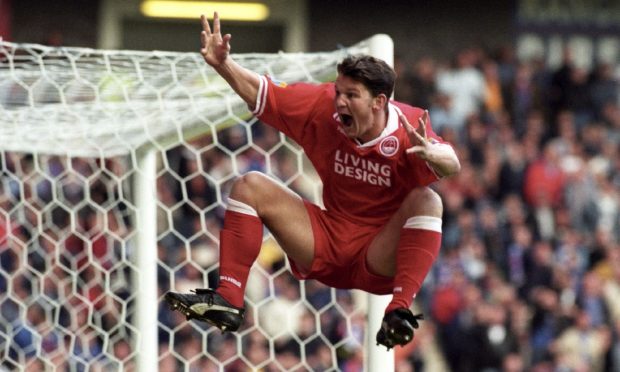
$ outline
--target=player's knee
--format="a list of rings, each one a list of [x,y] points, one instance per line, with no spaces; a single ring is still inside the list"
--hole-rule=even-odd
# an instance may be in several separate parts
[[[253,206],[255,205],[257,195],[263,190],[265,189],[266,180],[266,176],[259,172],[251,171],[240,176],[235,180],[230,193],[230,197],[233,199],[247,204]]]
[[[440,196],[435,191],[428,187],[418,187],[410,192],[404,202],[404,206],[409,216],[413,216],[420,215],[440,217],[442,216],[443,208],[442,202]]]

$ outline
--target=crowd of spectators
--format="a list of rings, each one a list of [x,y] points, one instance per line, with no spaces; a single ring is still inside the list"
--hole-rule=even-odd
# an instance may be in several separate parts
[[[450,63],[424,56],[414,61],[397,59],[396,99],[429,110],[434,130],[455,146],[463,167],[459,174],[434,185],[444,201],[443,242],[441,253],[414,304],[426,317],[413,342],[396,350],[397,371],[541,371],[620,371],[620,85],[617,67],[601,63],[588,70],[574,65],[568,52],[560,68],[551,68],[537,60],[520,61],[509,47],[491,52],[476,48],[462,49]],[[0,346],[5,345],[3,368],[94,370],[132,370],[135,359],[134,330],[125,324],[133,317],[135,272],[131,262],[136,249],[131,205],[125,176],[132,171],[131,159],[74,159],[3,153],[0,228]],[[365,296],[357,291],[334,290],[314,281],[299,282],[292,278],[278,245],[268,235],[248,283],[246,321],[239,334],[223,334],[203,323],[189,322],[163,305],[158,309],[160,371],[332,370],[361,371],[364,363],[364,333],[377,331],[365,328]],[[295,144],[256,120],[219,130],[216,138],[206,136],[165,152],[158,178],[158,285],[161,295],[171,288],[183,291],[217,284],[217,244],[227,193],[236,174],[252,170],[267,170],[305,197],[318,203],[320,186]]]
[[[410,68],[401,60],[396,98],[410,103],[427,102],[434,130],[455,145],[462,163],[462,171],[456,177],[440,181],[436,186],[444,202],[443,244],[441,254],[416,303],[431,316],[433,325],[423,332],[438,345],[444,364],[454,371],[620,371],[620,324],[618,296],[620,288],[620,146],[620,83],[617,66],[601,63],[589,69],[575,65],[568,50],[560,68],[550,68],[539,60],[521,61],[514,58],[514,49],[503,49],[494,54],[475,48],[467,48],[457,53],[451,64],[444,65],[423,57]],[[430,366],[424,347],[425,337],[406,359]]]

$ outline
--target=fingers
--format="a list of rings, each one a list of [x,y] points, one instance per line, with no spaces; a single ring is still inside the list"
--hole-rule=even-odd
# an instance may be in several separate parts
[[[426,160],[427,158],[427,148],[424,146],[420,145],[416,145],[416,146],[411,147],[406,150],[406,153],[410,154],[414,154],[420,157],[421,159]]]
[[[211,31],[207,17],[203,14],[202,16],[201,14],[201,20],[203,31],[204,34],[208,37],[211,33]]]
[[[213,33],[220,33],[220,21],[218,11],[214,12],[213,27]]]
[[[418,119],[419,123],[420,122],[425,128],[428,121],[428,119],[429,113],[428,115],[428,110],[424,110],[424,111],[423,115],[419,118]]]
[[[423,115],[419,118],[418,119],[419,126],[418,126],[420,131],[423,138],[426,139],[427,136],[426,131],[426,125],[428,121],[428,115],[429,115],[427,110],[425,110]]]
[[[418,128],[415,129],[409,124],[404,116],[400,115],[403,122],[413,145],[405,151],[410,154],[415,154],[419,157],[424,160],[428,160],[429,158],[430,144],[427,138],[426,124],[428,124],[429,114],[427,110],[425,110],[421,117],[418,118]],[[412,140],[415,136],[416,141]]]
[[[202,31],[200,35],[201,47],[201,52],[206,49],[207,41],[208,36],[206,31]]]
[[[207,17],[203,14],[201,15],[201,19],[202,27],[207,37],[214,33],[215,34],[220,33],[220,21],[218,12],[216,11],[213,16],[213,32],[211,30]]]
[[[411,141],[413,142],[413,137],[415,137],[420,144],[424,144],[426,141],[426,135],[425,126],[423,123],[422,118],[418,119],[419,123],[419,127],[423,128],[422,134],[418,133],[408,121],[404,114],[400,114],[399,117],[401,121],[402,121]]]
[[[424,132],[422,134],[415,130],[412,130],[412,134],[415,136],[419,143],[423,145],[426,144],[426,138],[425,129]]]
[[[214,12],[213,19],[213,31],[211,30],[208,19],[205,15],[201,15],[201,21],[203,30],[200,35],[201,47],[200,53],[204,54],[207,53],[207,47],[210,42],[210,38],[214,35],[219,36],[220,32],[220,20],[218,12]],[[231,38],[231,34],[227,34],[222,37],[222,44],[227,48]]]
[[[408,134],[411,134],[414,130],[410,123],[408,121],[405,115],[401,113],[400,115],[399,113],[399,117],[405,128]]]

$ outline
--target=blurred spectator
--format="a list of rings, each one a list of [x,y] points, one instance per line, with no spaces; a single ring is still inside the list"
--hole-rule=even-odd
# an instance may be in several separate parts
[[[553,288],[553,249],[550,243],[542,240],[538,240],[533,245],[530,251],[526,252],[527,256],[526,261],[526,279],[523,292],[525,298],[529,298],[531,291],[537,288]]]
[[[512,226],[511,231],[512,235],[512,239],[507,248],[507,260],[505,269],[506,275],[509,280],[519,292],[521,296],[525,298],[526,294],[528,277],[527,278],[529,262],[531,258],[531,252],[533,241],[533,235],[529,228],[523,224]]]
[[[502,366],[503,362],[510,354],[518,352],[518,347],[516,338],[509,328],[509,321],[506,308],[499,304],[491,304],[482,302],[478,306],[475,320],[476,324],[472,331],[472,347],[476,350],[477,356],[474,360],[472,371],[499,370]]]
[[[414,106],[429,109],[431,106],[432,100],[436,93],[436,62],[427,56],[423,56],[415,62],[413,69],[413,73],[411,77],[411,85],[412,97],[410,103]]]
[[[525,175],[528,162],[524,155],[524,148],[522,144],[516,141],[512,141],[507,143],[506,147],[503,149],[504,155],[500,170],[497,189],[499,201],[511,194],[520,195],[524,189]]]
[[[557,294],[550,288],[541,287],[534,289],[528,300],[531,304],[533,312],[530,327],[530,344],[532,352],[531,359],[532,366],[543,362],[551,361],[551,347],[555,339],[564,326],[561,321],[562,320],[559,316],[560,312],[558,298]]]
[[[611,324],[609,310],[607,307],[607,303],[603,296],[603,283],[599,275],[595,272],[589,272],[583,277],[582,286],[577,298],[577,304],[588,316],[589,322],[592,327],[597,328],[607,324]]]
[[[529,63],[520,63],[516,68],[515,77],[509,90],[507,99],[508,101],[507,106],[512,115],[515,134],[519,137],[524,136],[526,129],[526,121],[530,112],[540,109],[542,105],[543,95],[538,86],[534,83],[532,67]]]
[[[612,336],[610,343],[610,357],[609,364],[606,364],[605,367],[612,371],[620,370],[620,321],[616,320],[613,324],[613,327],[611,331]]]
[[[563,103],[566,101],[565,94],[569,85],[571,71],[575,68],[570,48],[566,47],[562,50],[562,61],[560,67],[552,72],[549,90],[549,102],[552,115],[555,116],[560,109],[571,109]]]
[[[610,346],[611,340],[611,335],[609,329],[602,327],[597,327],[592,324],[590,317],[586,310],[579,310],[576,315],[575,324],[569,327],[559,335],[557,339],[553,344],[553,351],[555,355],[555,361],[558,368],[579,371],[585,371],[600,372],[605,370],[605,358]]]
[[[507,242],[506,242],[502,232],[498,211],[489,203],[485,203],[479,208],[478,228],[479,234],[482,240],[483,248],[485,252],[486,261],[491,270],[497,270],[502,271],[504,264],[507,260],[505,247]]]
[[[446,93],[438,92],[432,99],[429,112],[431,122],[435,131],[445,137],[447,132],[453,132],[452,136],[458,141],[453,142],[456,143],[462,142],[463,138],[461,119],[453,112],[453,101],[451,96]]]
[[[596,119],[602,119],[605,106],[609,104],[618,104],[620,97],[619,81],[614,75],[614,66],[608,63],[602,63],[597,65],[591,75],[589,91],[591,97],[592,109],[596,115]]]
[[[565,175],[559,164],[560,160],[560,150],[556,142],[550,142],[545,144],[540,158],[528,166],[526,170],[524,182],[524,197],[527,203],[532,207],[536,209],[550,207],[559,207],[563,201],[565,182]]]
[[[504,97],[504,93],[502,89],[502,82],[500,76],[498,64],[494,61],[489,59],[483,62],[482,71],[485,85],[484,100],[484,112],[489,119],[493,119],[498,115],[505,110]]]
[[[414,94],[413,91],[413,78],[408,61],[406,61],[400,56],[395,56],[394,61],[394,69],[396,73],[396,77],[394,89],[394,98],[395,100],[413,105]],[[423,105],[418,107],[424,107]]]
[[[456,131],[461,133],[468,117],[479,112],[484,96],[484,78],[482,74],[475,66],[478,62],[476,52],[472,49],[467,48],[458,52],[453,63],[449,68],[441,70],[437,72],[437,86],[438,92],[449,96],[451,101],[450,112],[456,119]]]

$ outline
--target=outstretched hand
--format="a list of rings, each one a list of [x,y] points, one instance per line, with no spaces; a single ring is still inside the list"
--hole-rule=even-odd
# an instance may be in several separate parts
[[[211,66],[216,67],[220,65],[228,58],[231,47],[229,42],[231,38],[230,34],[222,35],[220,31],[220,21],[218,12],[214,12],[213,21],[213,30],[212,32],[207,18],[205,15],[201,15],[201,19],[203,31],[201,33],[201,47],[200,52],[207,63]]]
[[[429,159],[432,145],[427,136],[426,127],[429,115],[427,110],[425,110],[423,115],[418,120],[418,127],[414,129],[412,125],[408,121],[405,115],[401,114],[399,116],[406,130],[412,146],[406,151],[409,153],[414,153],[422,159],[427,160]]]

